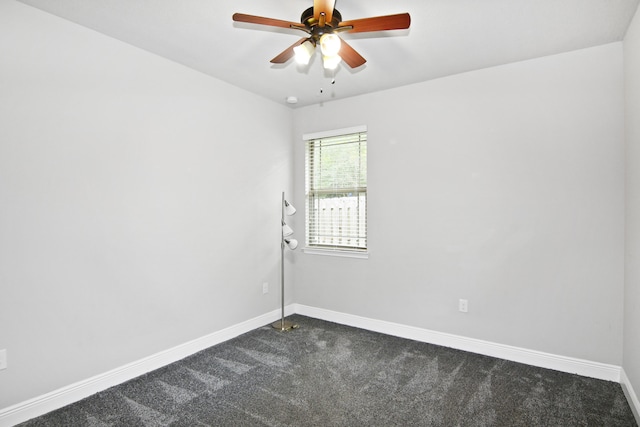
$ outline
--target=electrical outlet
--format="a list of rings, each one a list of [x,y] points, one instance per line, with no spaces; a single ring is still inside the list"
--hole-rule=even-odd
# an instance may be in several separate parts
[[[269,284],[268,282],[264,282],[262,286],[263,294],[265,294],[269,293]]]
[[[1,351],[0,349],[0,370],[6,369],[7,367],[7,351],[6,349],[2,349]]]
[[[459,302],[459,311],[464,313],[468,312],[468,300],[464,299],[460,299]]]

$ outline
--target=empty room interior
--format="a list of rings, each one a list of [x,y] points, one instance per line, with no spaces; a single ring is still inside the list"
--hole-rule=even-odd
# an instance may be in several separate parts
[[[355,53],[330,70],[318,47],[307,65],[271,59],[305,35],[296,28],[276,27],[231,19],[241,13],[299,22],[300,12],[327,2],[306,0],[172,1],[0,0],[0,426],[19,424],[269,324],[286,314],[335,323],[619,384],[636,421],[640,424],[640,14],[637,0],[519,0],[387,1],[339,0],[334,4],[343,21],[405,13],[411,16],[409,28],[356,33],[345,26],[339,37],[367,61],[354,64]],[[309,224],[311,220],[306,141],[317,135],[366,128],[366,244],[355,252],[314,250]],[[293,251],[282,244],[283,195],[298,212],[285,218],[299,244]],[[296,330],[271,332],[286,337],[310,332],[302,320]]]

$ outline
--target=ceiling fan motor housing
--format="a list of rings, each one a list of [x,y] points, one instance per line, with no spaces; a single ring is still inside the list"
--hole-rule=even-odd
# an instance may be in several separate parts
[[[334,9],[331,22],[326,22],[324,26],[320,26],[320,21],[314,18],[314,8],[310,7],[302,13],[300,21],[309,31],[309,32],[316,43],[322,35],[326,33],[332,33],[338,26],[342,20],[342,16],[338,10]]]

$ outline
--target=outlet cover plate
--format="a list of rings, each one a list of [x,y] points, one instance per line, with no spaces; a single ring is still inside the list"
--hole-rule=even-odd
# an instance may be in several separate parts
[[[464,299],[460,299],[459,302],[459,311],[464,313],[468,312],[468,300]]]
[[[7,351],[6,349],[2,349],[1,351],[0,349],[0,370],[6,369],[7,367]]]

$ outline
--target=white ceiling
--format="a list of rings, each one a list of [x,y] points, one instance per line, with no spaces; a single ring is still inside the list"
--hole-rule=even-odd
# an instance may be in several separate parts
[[[640,0],[337,0],[336,7],[346,20],[406,12],[411,14],[412,22],[410,30],[341,35],[369,62],[355,70],[341,64],[334,76],[324,71],[318,53],[307,68],[301,68],[291,61],[283,65],[272,65],[269,60],[305,35],[301,32],[232,22],[232,13],[238,12],[298,22],[302,11],[313,5],[313,0],[20,0],[20,1],[207,74],[283,104],[288,96],[296,96],[301,106],[367,93],[473,70],[599,45],[622,40]]]

